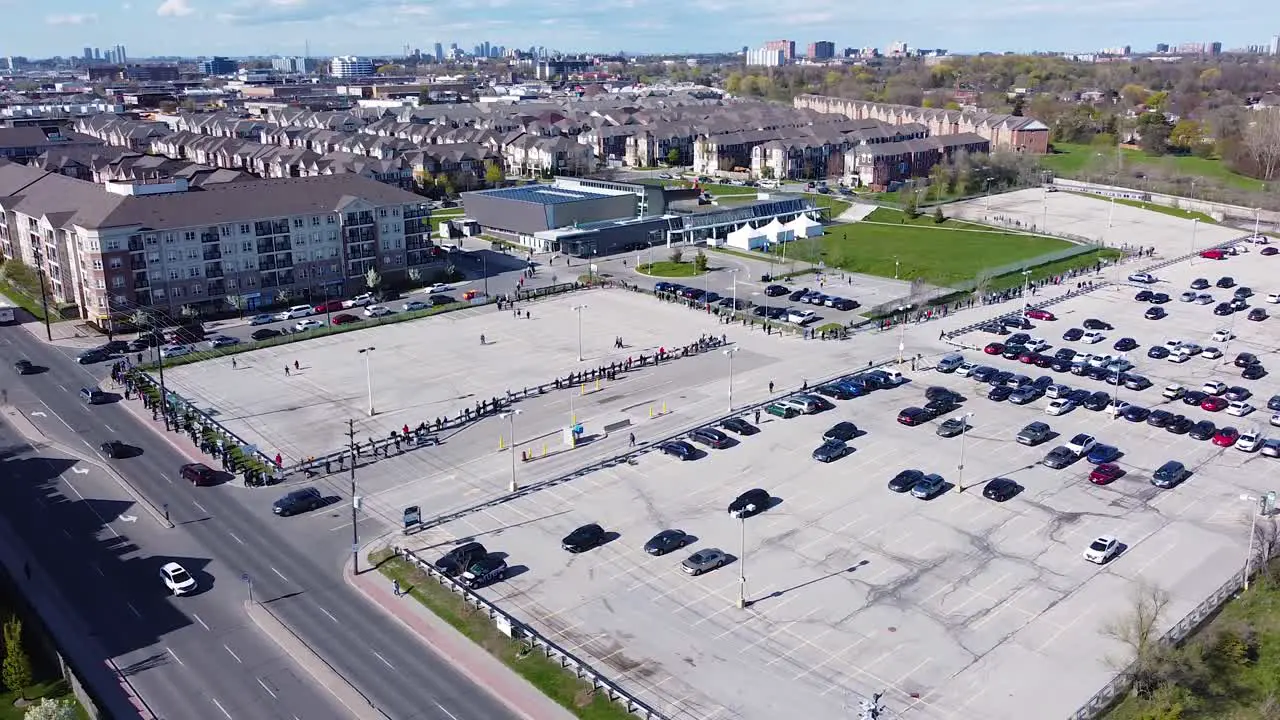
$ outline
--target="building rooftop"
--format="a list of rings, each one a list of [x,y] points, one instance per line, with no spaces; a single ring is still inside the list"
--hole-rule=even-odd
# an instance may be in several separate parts
[[[550,205],[613,197],[615,194],[563,188],[552,185],[543,185],[539,184],[496,189],[476,192],[477,195],[485,195],[502,199],[544,205]]]

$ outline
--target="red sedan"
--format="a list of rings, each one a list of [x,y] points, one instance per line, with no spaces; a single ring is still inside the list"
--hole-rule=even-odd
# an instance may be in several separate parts
[[[1226,254],[1223,250],[1217,249],[1209,249],[1201,252],[1199,257],[1206,259],[1222,260],[1226,258]]]
[[[332,319],[332,324],[336,326],[357,322],[361,319],[359,317],[348,313],[341,313],[343,314],[334,315]]]
[[[999,355],[1003,353],[1005,348],[1004,344],[997,342],[992,342],[985,346],[984,353],[990,355]]]
[[[315,314],[321,314],[333,311],[339,311],[343,309],[342,304],[343,306],[342,300],[330,300],[316,305],[313,309]]]
[[[1034,364],[1040,356],[1038,353],[1032,352],[1028,352],[1022,354],[1019,358],[1019,362],[1023,364]]]
[[[1240,434],[1234,427],[1224,427],[1219,429],[1214,436],[1212,441],[1214,445],[1222,447],[1230,447],[1234,445],[1239,438]]]
[[[1104,485],[1112,482],[1124,474],[1124,470],[1114,463],[1104,463],[1096,466],[1090,474],[1090,480],[1095,484]]]
[[[1225,398],[1218,396],[1209,396],[1202,401],[1201,406],[1202,409],[1210,412],[1217,412],[1222,410],[1228,406],[1228,402]]]
[[[1046,310],[1040,309],[1034,309],[1026,311],[1025,316],[1029,318],[1037,320],[1050,321],[1056,320],[1056,316],[1052,313]]]

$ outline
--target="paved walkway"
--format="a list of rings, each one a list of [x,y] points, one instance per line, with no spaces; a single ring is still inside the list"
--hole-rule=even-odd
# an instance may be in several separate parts
[[[353,574],[349,561],[344,570],[344,579],[370,602],[399,621],[440,656],[480,686],[485,688],[516,714],[527,720],[572,720],[572,714],[548,698],[509,668],[433,613],[411,596],[395,597],[391,583],[379,572],[367,569],[359,575]],[[374,546],[366,546],[360,554],[365,557]]]

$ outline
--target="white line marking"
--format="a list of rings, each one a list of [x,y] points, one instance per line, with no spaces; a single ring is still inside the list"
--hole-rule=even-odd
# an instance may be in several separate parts
[[[96,572],[101,576],[105,577],[105,574],[97,563],[91,563],[91,565]]]
[[[319,607],[320,610],[334,622],[338,624],[338,619],[323,607]]]
[[[441,711],[445,713],[447,716],[453,720],[458,720],[458,718],[437,701],[433,701]]]
[[[289,582],[288,578],[286,577],[276,569],[273,567],[270,569],[285,582]]]
[[[228,645],[224,644],[224,649],[235,659],[240,663],[243,664],[243,662],[236,653],[230,649]]]
[[[274,692],[263,682],[261,678],[257,678],[258,683],[262,686],[264,690],[270,694],[273,698],[278,700],[278,698]]]
[[[395,670],[395,667],[390,663],[380,654],[376,651],[372,651],[374,655],[390,669]]]
[[[42,400],[40,400],[41,404],[70,431],[74,432],[74,428],[68,423],[49,406]]]
[[[56,385],[65,393],[67,392],[66,388],[60,384]]]
[[[181,659],[174,652],[170,647],[166,647],[167,652],[181,665],[185,665]]]
[[[208,513],[208,511],[196,501],[192,501],[193,505],[197,508],[202,512]]]
[[[211,631],[209,627],[197,614],[193,612],[192,615],[207,631]]]
[[[104,427],[109,431],[113,433],[117,432],[111,427],[112,426],[106,425],[104,422]]]
[[[234,534],[229,531],[228,530],[228,534],[235,540],[242,545],[245,544],[244,541]]]
[[[233,720],[232,716],[231,716],[215,697],[209,696],[212,701],[218,708],[229,720]]]
[[[130,602],[126,601],[127,606],[136,617],[141,618],[142,616],[141,614]]]

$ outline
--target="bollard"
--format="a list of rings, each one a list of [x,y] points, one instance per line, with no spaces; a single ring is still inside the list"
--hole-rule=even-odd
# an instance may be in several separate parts
[[[548,447],[544,442],[542,456],[546,457],[548,453]]]
[[[580,386],[580,395],[585,395],[586,390],[586,385],[587,384],[583,383]]]
[[[601,383],[600,379],[597,379],[596,382],[595,386],[595,390],[599,391],[601,388]]]
[[[663,415],[667,414],[668,410],[667,407],[667,403],[664,401],[662,405],[662,413]]]
[[[654,416],[654,412],[653,407],[651,404],[649,407],[649,417],[651,420]]]
[[[499,439],[499,443],[498,450],[500,452],[506,449],[505,440],[504,436],[500,435]]]

